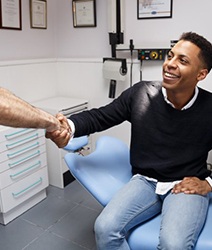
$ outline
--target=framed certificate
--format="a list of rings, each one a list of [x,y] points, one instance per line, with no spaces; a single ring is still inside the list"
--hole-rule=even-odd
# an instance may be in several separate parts
[[[137,18],[139,19],[143,19],[162,18],[171,18],[172,16],[172,0],[137,0]]]
[[[22,28],[21,8],[21,0],[0,0],[0,28],[3,29],[10,29],[21,30]]]
[[[46,0],[30,0],[30,16],[31,28],[46,29],[47,27],[47,4]]]
[[[73,16],[73,26],[76,27],[96,27],[96,1],[94,0],[73,0],[72,4]]]

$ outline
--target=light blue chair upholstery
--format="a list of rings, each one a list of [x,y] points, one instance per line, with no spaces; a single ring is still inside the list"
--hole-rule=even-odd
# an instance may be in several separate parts
[[[129,150],[126,144],[122,143],[118,139],[106,136],[99,139],[96,144],[96,149],[93,153],[86,156],[82,156],[79,154],[66,154],[64,158],[73,176],[94,196],[101,205],[105,206],[117,190],[122,187],[125,183],[129,181],[131,177],[131,166],[129,162]],[[77,139],[79,138],[74,138],[72,142]],[[68,144],[65,149],[68,150]]]
[[[95,151],[89,155],[85,156],[72,153],[67,153],[65,156],[65,160],[72,174],[82,185],[89,192],[96,198],[98,202],[104,206],[108,203],[111,198],[123,185],[129,181],[132,175],[131,172],[131,166],[129,162],[129,149],[127,145],[118,139],[108,136],[101,136],[97,142]],[[128,238],[128,242],[132,250],[155,250],[157,246],[160,226],[160,214],[154,218],[144,223],[133,229]],[[207,220],[197,243],[195,250],[207,250],[212,249],[212,200],[210,204]],[[65,149],[69,150],[68,145]]]
[[[65,150],[73,152],[79,151],[79,150],[88,144],[88,136],[80,136],[82,137],[77,137],[70,140],[66,146],[64,148]]]

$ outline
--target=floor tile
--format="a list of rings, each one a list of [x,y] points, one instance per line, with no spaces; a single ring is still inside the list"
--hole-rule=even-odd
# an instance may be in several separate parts
[[[45,232],[43,235],[31,243],[22,250],[86,250],[86,248],[80,246],[75,244],[72,242],[53,234],[49,232]]]
[[[95,220],[98,215],[99,214],[95,211],[91,209],[86,208],[80,205],[76,206],[71,212],[60,221],[51,228],[50,227],[50,231],[68,240],[70,240],[87,248],[92,249],[95,245],[95,240],[93,228]]]
[[[22,217],[23,219],[31,222],[43,228],[43,229],[47,229],[58,221],[73,209],[76,205],[70,201],[58,198],[57,197],[50,194],[49,194],[45,200],[33,207],[33,209],[28,210]]]
[[[51,186],[47,187],[47,198],[5,226],[0,224],[0,249],[3,250],[79,250],[96,250],[95,243],[95,239],[93,229],[95,220],[103,208],[78,182],[74,181],[63,189]]]
[[[64,188],[66,189],[61,189],[50,186],[47,191],[47,193],[55,195],[60,198],[74,202],[78,204],[81,204],[93,209],[97,211],[101,211],[102,210],[102,206],[93,198],[86,189],[76,181],[74,181]]]
[[[0,225],[0,249],[5,250],[20,250],[28,244],[28,243],[37,238],[45,231],[41,228],[37,227],[34,225],[26,222],[20,218],[16,219],[5,226],[4,225]]]

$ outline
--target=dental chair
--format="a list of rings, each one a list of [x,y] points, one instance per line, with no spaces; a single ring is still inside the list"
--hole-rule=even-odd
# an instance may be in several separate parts
[[[107,204],[115,193],[126,183],[131,179],[131,166],[129,162],[129,149],[127,145],[118,139],[110,136],[102,136],[97,141],[95,151],[90,154],[85,156],[75,153],[80,148],[87,143],[87,137],[79,137],[75,143],[74,139],[67,145],[65,149],[72,152],[67,153],[64,159],[72,174],[79,183],[103,206]],[[153,250],[157,249],[160,226],[161,214],[152,219],[135,227],[130,233],[127,239],[131,250]],[[212,200],[211,198],[207,219],[194,250],[207,250],[212,249]]]

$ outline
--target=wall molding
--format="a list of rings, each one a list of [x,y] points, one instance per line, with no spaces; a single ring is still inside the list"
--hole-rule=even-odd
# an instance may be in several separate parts
[[[57,59],[55,58],[47,58],[45,59],[38,59],[22,60],[16,60],[4,61],[0,61],[0,67],[12,66],[25,65],[36,64],[40,64],[53,63],[57,62]]]

